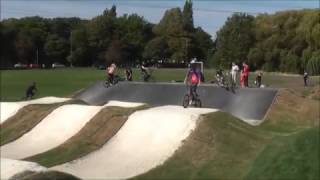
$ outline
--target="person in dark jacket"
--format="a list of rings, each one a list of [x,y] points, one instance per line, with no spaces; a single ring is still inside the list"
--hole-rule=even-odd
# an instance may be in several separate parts
[[[29,86],[28,87],[26,91],[26,99],[32,99],[37,91],[36,83],[34,82]]]

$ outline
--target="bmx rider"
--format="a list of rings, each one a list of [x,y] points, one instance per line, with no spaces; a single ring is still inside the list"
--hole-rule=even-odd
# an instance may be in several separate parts
[[[116,66],[113,62],[108,68],[107,66],[106,72],[107,70],[108,77],[108,81],[111,86],[114,82],[114,75],[116,68]]]
[[[188,85],[190,89],[189,90],[191,97],[192,97],[190,102],[188,103],[191,104],[193,100],[194,102],[194,100],[197,94],[197,88],[200,84],[201,80],[200,82],[200,76],[197,72],[195,67],[191,66],[185,78],[184,83]]]
[[[26,93],[26,99],[32,99],[35,94],[37,91],[36,83],[34,82],[27,88]]]

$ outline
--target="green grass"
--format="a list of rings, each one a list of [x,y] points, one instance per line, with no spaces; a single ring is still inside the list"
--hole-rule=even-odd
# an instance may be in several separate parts
[[[221,179],[225,180],[246,179],[260,179],[271,180],[276,179],[281,180],[285,179],[308,180],[319,179],[319,127],[306,129],[296,133],[280,133],[276,134],[261,127],[253,127],[246,124],[226,113],[219,112],[206,115],[197,128],[184,143],[181,148],[176,151],[174,155],[163,164],[142,175],[138,176],[132,179]]]
[[[288,179],[293,180],[317,180],[320,178],[319,161],[320,157],[319,154],[320,150],[319,145],[319,127],[309,129],[289,136],[277,137],[269,144],[266,147],[263,151],[257,158],[253,164],[252,168],[245,179],[252,180],[271,180],[269,179],[278,180]]]
[[[298,92],[294,94],[287,90],[281,90],[276,101],[268,115],[267,120],[257,127],[253,127],[226,113],[220,112],[205,115],[197,127],[184,142],[182,146],[163,164],[142,175],[138,176],[132,179],[221,179],[225,180],[246,179],[278,179],[280,180],[293,179],[315,180],[320,178],[319,165],[319,152],[320,148],[319,135],[319,101],[300,96]]]
[[[80,178],[73,176],[73,175],[57,171],[50,171],[52,170],[45,171],[35,172],[27,170],[17,174],[10,178],[10,180],[80,180]]]
[[[222,112],[216,112],[204,116],[196,129],[184,143],[182,147],[176,151],[174,155],[162,165],[150,171],[143,175],[139,176],[133,179],[207,179],[229,179],[231,180],[244,178],[249,170],[249,166],[254,160],[258,153],[262,150],[265,143],[270,140],[268,134],[261,130],[257,129],[226,113]]]
[[[14,101],[21,100],[22,97],[25,96],[25,91],[28,86],[31,82],[35,81],[39,90],[39,94],[35,97],[56,96],[61,97],[70,96],[82,89],[85,88],[99,80],[105,80],[106,78],[104,70],[99,70],[92,68],[74,68],[72,69],[62,69],[40,70],[15,70],[1,71],[1,101]],[[154,80],[164,82],[169,82],[173,80],[178,81],[182,81],[186,73],[186,69],[157,69],[153,71]],[[134,80],[140,80],[140,74],[138,69],[133,69],[133,74]],[[122,69],[118,69],[117,73],[122,77],[124,76],[124,72]],[[212,76],[213,70],[205,72],[207,76]]]
[[[55,70],[23,70],[1,71],[1,99],[7,101],[13,101],[21,99],[25,95],[25,91],[28,86],[31,82],[35,81],[39,90],[37,97],[52,96],[70,96],[74,93],[87,86],[99,79],[103,79],[103,75],[101,71],[99,71],[92,69],[59,69]]]

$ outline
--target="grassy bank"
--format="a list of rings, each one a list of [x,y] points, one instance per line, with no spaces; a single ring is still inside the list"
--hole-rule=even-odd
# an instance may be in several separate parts
[[[283,180],[281,179],[300,180],[302,179],[307,180],[315,180],[320,178],[319,161],[320,158],[319,154],[320,150],[319,145],[319,127],[309,129],[287,136],[278,137],[274,139],[270,144],[268,144],[254,162],[250,171],[247,175],[245,179],[252,180],[267,180],[274,179]]]
[[[275,103],[269,113],[266,121],[259,126],[253,127],[226,113],[220,112],[205,115],[195,130],[175,153],[172,157],[167,160],[164,164],[157,167],[148,172],[132,179],[228,179],[232,180],[237,179],[276,179],[280,180],[287,179],[319,179],[319,154],[320,150],[319,137],[319,101],[312,98],[312,90],[308,91],[309,96],[305,96],[298,92],[293,93],[288,90],[282,90],[279,94]]]

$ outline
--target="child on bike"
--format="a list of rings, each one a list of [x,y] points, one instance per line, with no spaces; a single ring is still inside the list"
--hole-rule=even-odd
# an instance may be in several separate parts
[[[224,77],[223,73],[221,69],[218,69],[216,72],[216,78],[218,86],[224,86],[225,82],[224,84]]]
[[[188,85],[190,88],[190,92],[189,90],[191,97],[192,97],[190,103],[189,101],[190,105],[194,100],[197,94],[197,88],[200,84],[200,78],[201,78],[199,73],[197,73],[196,68],[194,66],[190,66],[190,68],[185,78],[184,83]]]
[[[112,85],[114,81],[114,76],[116,68],[116,66],[113,62],[108,68],[107,66],[106,72],[107,70],[108,80],[109,84]]]

